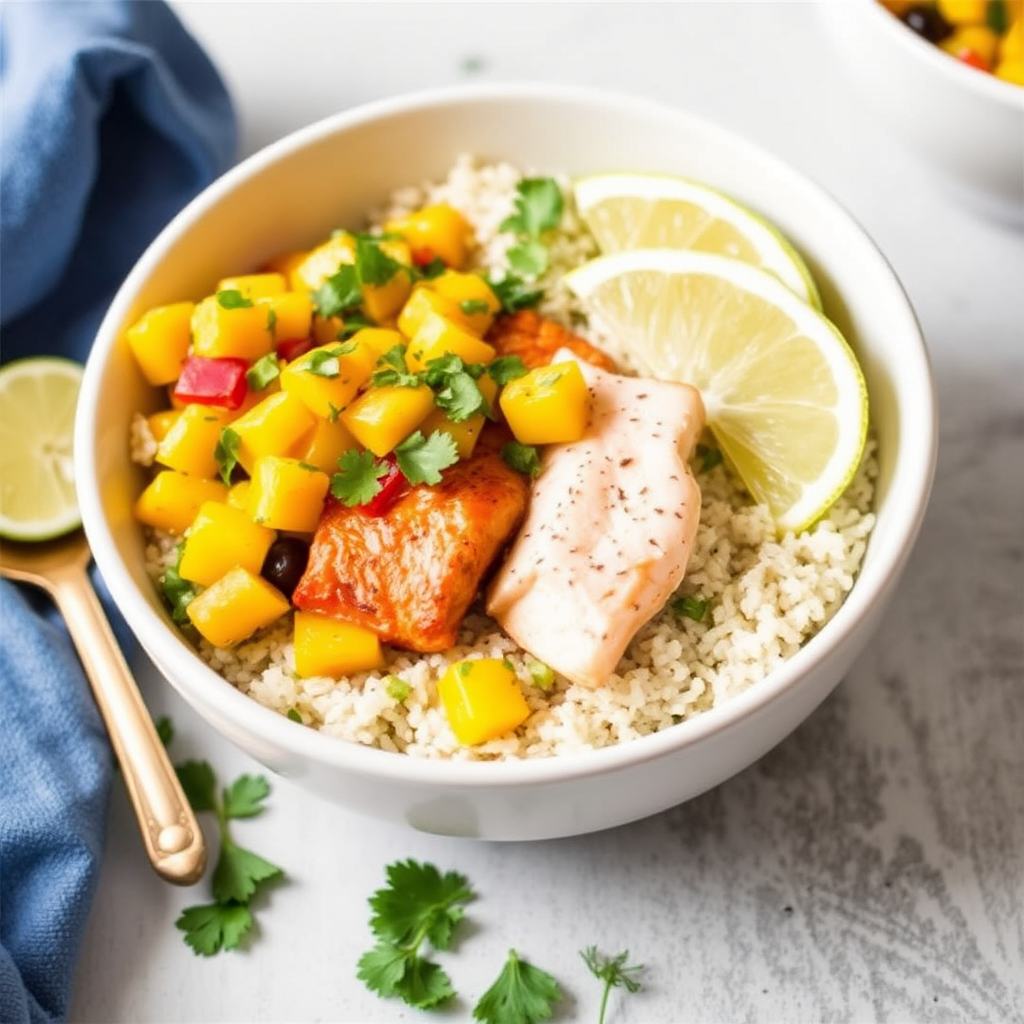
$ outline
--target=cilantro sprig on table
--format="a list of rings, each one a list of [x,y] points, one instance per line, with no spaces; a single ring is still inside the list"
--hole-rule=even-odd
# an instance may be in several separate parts
[[[231,821],[256,817],[262,813],[271,788],[263,776],[242,775],[218,795],[216,777],[211,766],[205,761],[191,761],[175,766],[185,794],[196,813],[211,812],[216,818],[220,841],[220,849],[211,881],[214,903],[186,908],[175,923],[184,934],[184,940],[197,955],[211,956],[220,951],[237,948],[254,923],[250,901],[269,881],[283,877],[282,869],[235,842],[229,825]]]
[[[549,973],[520,958],[515,949],[510,949],[505,963],[498,977],[473,1008],[473,1018],[485,1024],[537,1024],[551,1018],[554,1006],[561,998],[561,990],[556,980]]]
[[[598,1024],[604,1024],[609,997],[613,988],[622,987],[630,994],[634,994],[640,990],[642,986],[638,976],[644,972],[645,968],[642,964],[628,965],[629,950],[610,956],[602,955],[596,946],[592,945],[579,952],[588,969],[603,985],[602,997],[599,1012]]]

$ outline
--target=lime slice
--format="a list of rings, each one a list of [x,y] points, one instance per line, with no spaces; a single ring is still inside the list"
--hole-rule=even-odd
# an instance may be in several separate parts
[[[632,356],[641,370],[659,378],[691,383],[701,391],[711,432],[753,496],[769,507],[780,531],[801,531],[825,513],[856,473],[866,439],[868,420],[867,388],[855,355],[837,330],[821,313],[795,296],[772,275],[741,261],[697,252],[657,249],[617,253],[595,259],[567,274],[564,281],[594,319]]]
[[[83,371],[80,365],[69,360],[53,357],[33,357],[14,361],[0,369],[0,536],[13,540],[36,541],[48,539],[71,531],[81,524],[75,491],[72,450],[75,409]]]
[[[705,252],[740,260],[769,271],[802,298],[820,309],[820,298],[811,273],[802,258],[778,230],[756,214],[720,192],[687,179],[658,174],[610,173],[582,177],[574,182],[574,197],[578,210],[604,254],[642,248],[669,248]]]

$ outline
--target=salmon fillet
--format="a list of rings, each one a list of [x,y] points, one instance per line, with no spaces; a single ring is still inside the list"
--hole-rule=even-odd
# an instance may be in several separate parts
[[[509,553],[488,590],[486,610],[517,643],[566,678],[588,687],[598,687],[611,676],[637,630],[661,609],[683,579],[696,535],[702,498],[687,463],[704,424],[704,408],[698,391],[688,385],[616,375],[579,361],[593,400],[587,433],[577,442],[547,446],[541,458],[542,469],[533,486],[529,511]],[[556,358],[574,358],[563,350]]]
[[[558,349],[568,349],[582,360],[608,371],[614,371],[616,367],[612,359],[585,339],[576,335],[556,322],[542,317],[533,310],[523,310],[497,317],[486,336],[486,340],[495,347],[499,355],[517,355],[529,369],[550,364]]]
[[[323,613],[370,629],[388,644],[419,652],[439,652],[456,645],[460,623],[479,590],[483,577],[524,514],[529,486],[525,476],[509,468],[496,450],[481,439],[473,455],[444,470],[440,484],[412,486],[383,516],[372,516],[329,497],[312,542],[308,566],[292,597],[299,609]]]

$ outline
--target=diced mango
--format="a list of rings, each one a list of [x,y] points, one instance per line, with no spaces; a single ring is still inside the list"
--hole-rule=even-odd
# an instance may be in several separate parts
[[[276,536],[274,531],[253,522],[246,512],[223,502],[209,501],[202,505],[188,530],[179,564],[179,573],[183,578],[207,587],[236,566],[241,566],[258,576],[268,551]]]
[[[341,414],[341,419],[360,444],[378,456],[385,455],[417,428],[434,408],[433,391],[425,385],[414,387],[384,386],[368,389]]]
[[[231,507],[245,511],[247,508],[248,496],[251,485],[250,479],[243,479],[232,485],[229,489],[225,500]]]
[[[487,421],[485,413],[478,413],[460,422],[453,422],[444,410],[436,407],[419,426],[425,436],[429,436],[436,430],[440,430],[450,435],[454,441],[460,459],[467,459],[472,453],[481,432]],[[477,382],[481,392],[492,408],[498,389],[497,385],[489,375],[483,374]]]
[[[300,400],[314,415],[324,418],[333,418],[352,401],[359,389],[369,378],[377,359],[376,354],[366,345],[350,339],[313,349],[293,361],[281,371],[281,389]]]
[[[147,420],[149,430],[155,441],[161,442],[182,413],[180,409],[166,409],[150,415]]]
[[[443,203],[428,206],[387,222],[384,227],[385,233],[399,234],[408,242],[419,263],[429,262],[430,258],[438,258],[451,268],[460,269],[465,265],[469,251],[474,243],[473,229],[464,216],[452,206]]]
[[[325,346],[338,341],[344,328],[344,320],[339,316],[323,317],[314,314],[311,328],[313,340],[316,346]]]
[[[250,305],[225,305],[225,292],[202,299],[196,306],[191,321],[194,354],[211,358],[224,357],[236,357],[253,361],[270,352],[274,346],[273,318],[269,316],[270,309],[259,301],[242,300]]]
[[[439,681],[438,690],[450,724],[458,742],[467,745],[475,745],[500,736],[515,729],[529,717],[530,710],[512,666],[507,660],[492,658],[464,659],[452,664]]]
[[[258,299],[256,305],[264,310],[269,332],[274,343],[287,339],[300,339],[309,337],[312,328],[313,306],[312,301],[308,294],[297,292],[284,292]]]
[[[213,407],[199,404],[190,404],[184,408],[157,447],[156,461],[172,469],[199,477],[211,478],[217,475],[220,468],[216,454],[222,431],[232,418],[230,413]]]
[[[459,355],[467,364],[492,362],[496,354],[494,347],[446,318],[430,310],[422,318],[420,325],[408,346],[407,361],[413,370],[423,370],[431,360],[450,354]]]
[[[590,413],[590,397],[586,382],[577,363],[572,360],[561,363],[538,367],[505,385],[499,399],[499,404],[510,429],[520,443],[533,445],[570,442],[582,437],[586,429]]]
[[[428,282],[430,288],[438,294],[448,299],[457,306],[459,321],[473,333],[482,337],[492,325],[494,317],[501,309],[501,303],[488,283],[480,274],[449,270]]]
[[[296,673],[301,677],[325,676],[334,678],[383,667],[385,662],[378,636],[366,628],[317,613],[296,611],[294,623],[294,652]]]
[[[179,375],[191,341],[191,321],[195,306],[190,302],[181,302],[152,309],[147,312],[126,331],[127,340],[135,358],[145,378],[150,384],[158,386],[174,382]]]
[[[313,532],[320,517],[330,481],[327,474],[292,458],[268,455],[257,459],[253,469],[251,483],[247,501],[247,513],[253,521],[272,529],[300,532]]]
[[[316,467],[326,473],[330,474],[338,470],[338,460],[344,452],[359,447],[358,443],[341,419],[333,421],[317,418],[315,426],[296,443],[287,454],[292,457]]]
[[[414,337],[427,314],[432,312],[452,322],[459,322],[457,303],[436,291],[425,282],[421,282],[414,287],[398,315],[397,322],[398,329],[408,340]]]
[[[215,291],[237,291],[246,298],[252,300],[281,294],[289,290],[287,281],[284,275],[278,272],[262,273],[236,276],[225,278],[218,282]]]
[[[376,327],[370,327],[358,330],[351,336],[350,340],[362,346],[375,355],[378,359],[397,345],[405,344],[405,339],[399,330]]]
[[[397,270],[390,278],[379,284],[362,283],[362,304],[365,312],[376,324],[382,324],[398,313],[407,299],[412,287],[411,275],[403,270]],[[398,240],[387,240],[378,244],[381,252],[404,267],[411,267],[411,259],[409,246],[406,242]]]
[[[137,500],[134,511],[136,518],[142,523],[171,534],[182,534],[190,526],[202,505],[207,501],[224,501],[229,489],[218,480],[206,479],[170,470],[158,472]]]
[[[290,290],[297,290],[302,287],[293,281],[293,273],[308,256],[308,251],[291,250],[279,254],[268,260],[265,265],[266,271],[283,275]]]
[[[279,391],[264,398],[242,416],[232,422],[231,429],[237,434],[239,441],[236,454],[239,463],[251,474],[256,460],[265,455],[283,455],[315,426],[316,420],[305,404],[287,391]]]
[[[991,67],[996,59],[999,43],[999,39],[993,31],[985,25],[963,25],[953,31],[950,35],[939,42],[939,47],[955,57],[967,49],[979,57],[986,67]]]
[[[987,0],[937,0],[938,9],[946,21],[955,26],[984,23],[986,18]]]
[[[203,637],[216,647],[231,647],[249,637],[259,629],[270,624],[290,610],[290,604],[286,597],[264,579],[240,566],[236,566],[202,592],[188,604],[186,612],[190,620]]]
[[[343,264],[353,264],[355,259],[355,239],[347,233],[339,232],[313,249],[291,271],[290,283],[294,291],[315,291],[329,278],[338,272],[339,267]]]

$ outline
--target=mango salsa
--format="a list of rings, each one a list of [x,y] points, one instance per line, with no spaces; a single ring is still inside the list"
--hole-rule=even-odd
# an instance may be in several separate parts
[[[586,382],[577,363],[572,360],[561,363],[538,367],[506,385],[500,394],[499,405],[513,434],[520,443],[532,445],[572,442],[583,436],[589,419],[590,397]]]
[[[193,302],[181,302],[152,309],[147,312],[126,331],[128,343],[143,374],[150,384],[161,385],[172,383],[177,379],[191,341],[191,320],[194,309]]]
[[[189,619],[202,636],[216,647],[229,648],[246,639],[259,629],[270,624],[290,610],[289,600],[264,579],[241,566],[236,566],[204,590],[187,605],[186,612]]]
[[[230,413],[206,405],[190,404],[182,410],[157,447],[156,460],[163,465],[190,475],[211,478],[217,475],[220,467],[215,454],[222,431],[232,418]]]
[[[318,613],[297,611],[294,620],[294,652],[296,672],[303,678],[318,676],[337,677],[380,668],[385,664],[380,642],[376,634],[365,628]]]
[[[434,407],[433,391],[425,385],[414,387],[388,386],[374,388],[365,392],[341,414],[342,421],[354,437],[366,448],[379,457],[388,453],[419,426]]]
[[[179,573],[183,578],[205,586],[210,585],[236,565],[240,565],[254,574],[259,574],[268,550],[275,539],[275,532],[252,521],[245,511],[221,501],[207,501],[202,505],[188,530],[179,565]]]
[[[312,532],[316,527],[330,483],[329,477],[324,473],[295,459],[271,455],[265,455],[258,458],[254,464],[250,488],[247,497],[247,513],[254,522],[272,529],[299,532]]]
[[[451,664],[438,683],[438,690],[451,727],[458,741],[466,745],[475,745],[500,736],[518,727],[529,717],[530,709],[520,688],[515,671],[507,660],[491,658],[461,660]]]
[[[136,503],[134,510],[135,517],[142,523],[171,534],[182,534],[188,529],[202,505],[207,501],[225,501],[229,489],[218,480],[201,478],[170,470],[166,470],[158,473],[143,491]]]

